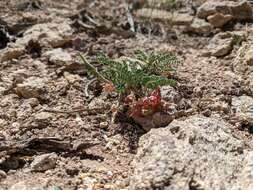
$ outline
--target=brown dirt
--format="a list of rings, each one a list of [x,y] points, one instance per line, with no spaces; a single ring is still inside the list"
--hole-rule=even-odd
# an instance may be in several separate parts
[[[92,101],[102,109],[90,115],[84,112],[70,114],[58,113],[50,113],[46,120],[38,120],[37,114],[42,112],[44,108],[70,110],[86,106],[90,100],[85,97],[84,87],[90,79],[85,71],[67,71],[76,76],[75,83],[69,83],[63,73],[56,67],[49,64],[45,58],[27,53],[23,56],[10,62],[0,63],[0,85],[8,89],[0,98],[0,151],[1,149],[1,141],[7,142],[19,142],[33,138],[46,137],[55,137],[69,140],[73,142],[77,140],[87,142],[92,145],[83,152],[57,152],[58,157],[55,168],[44,172],[29,172],[29,166],[35,156],[51,151],[38,151],[28,155],[17,154],[20,162],[16,167],[11,163],[13,167],[5,168],[6,178],[0,180],[0,189],[7,189],[19,182],[23,182],[32,187],[41,186],[45,187],[56,186],[69,190],[94,188],[92,189],[127,189],[129,176],[131,176],[131,162],[137,149],[138,139],[144,132],[139,126],[127,123],[110,124],[111,115],[107,113],[111,105],[116,99],[100,92]],[[169,52],[173,51],[184,61],[178,66],[177,75],[180,85],[177,89],[183,98],[181,102],[182,109],[189,109],[193,110],[192,114],[219,115],[230,122],[237,123],[231,119],[233,114],[230,108],[231,97],[251,93],[245,84],[231,79],[232,70],[231,65],[237,54],[237,47],[230,55],[220,58],[203,56],[203,50],[213,36],[205,37],[183,32],[180,27],[176,27],[164,37],[159,29],[160,24],[145,25],[142,21],[138,20],[139,25],[143,27],[143,31],[152,27],[153,31],[150,36],[144,32],[140,32],[134,37],[127,38],[114,32],[102,33],[98,31],[86,30],[72,26],[76,31],[72,39],[81,38],[83,43],[77,47],[68,44],[62,48],[73,56],[82,51],[92,57],[101,51],[113,57],[128,56],[138,49],[161,51]],[[87,8],[94,19],[119,28],[126,25],[125,1],[106,0],[84,1],[76,0],[72,1],[60,0],[56,1],[44,0],[41,4],[21,5],[24,1],[11,0],[7,2],[0,1],[0,17],[10,25],[21,24],[20,29],[13,27],[11,34],[18,38],[22,37],[22,33],[31,26],[40,23],[46,23],[58,18],[66,19],[75,17],[80,9]],[[34,98],[26,99],[18,95],[15,90],[14,79],[18,74],[21,78],[38,77],[46,78],[46,92],[42,98]],[[235,127],[235,134],[244,139],[251,145],[253,136],[246,131],[242,131],[240,127]],[[31,19],[34,15],[34,20],[30,21],[22,20],[26,14]],[[228,105],[226,109],[222,109],[215,103]],[[246,25],[240,25],[239,30],[244,31]]]

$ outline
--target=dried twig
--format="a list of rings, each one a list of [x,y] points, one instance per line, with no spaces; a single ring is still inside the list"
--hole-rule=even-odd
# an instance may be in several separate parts
[[[39,138],[33,138],[23,141],[4,141],[0,142],[0,152],[6,151],[6,154],[12,154],[22,152],[23,154],[27,153],[40,152],[67,152],[76,151],[77,149],[84,148],[88,148],[97,145],[97,143],[89,141],[85,141],[81,144],[78,146],[75,145],[74,141],[67,140],[55,137],[43,137]]]
[[[86,97],[91,97],[91,95],[89,93],[89,86],[97,80],[95,77],[94,79],[93,79],[86,84],[85,86],[84,93]]]
[[[51,109],[43,109],[43,111],[52,113],[56,113],[69,114],[84,112],[88,112],[89,114],[93,111],[100,111],[104,109],[102,108],[95,108],[91,109],[86,107],[86,108],[77,109],[73,110],[67,110]]]
[[[84,109],[70,110],[64,110],[50,109],[45,109],[42,111],[54,113],[58,113],[69,114],[82,112],[87,111],[87,108],[82,108]]]
[[[95,30],[95,27],[84,23],[83,21],[79,20],[77,20],[78,24],[84,28],[88,29],[92,30],[90,29]]]
[[[133,32],[135,32],[135,26],[133,17],[131,12],[129,6],[127,6],[127,19],[130,26],[130,30]]]

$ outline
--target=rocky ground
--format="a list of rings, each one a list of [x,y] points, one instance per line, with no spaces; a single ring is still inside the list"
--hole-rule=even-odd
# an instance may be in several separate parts
[[[12,1],[0,1],[0,157],[0,190],[41,189],[45,190],[118,189],[142,190],[146,189],[207,190],[217,189],[250,190],[253,184],[253,135],[253,49],[252,45],[253,37],[253,2],[244,0],[178,0],[173,6],[165,0],[153,1],[75,0],[42,1],[34,0]],[[182,61],[177,67],[175,77],[179,84],[174,88],[168,86],[162,88],[163,98],[169,102],[175,104],[176,112],[174,121],[164,128],[152,129],[148,132],[136,124],[128,122],[111,123],[110,107],[117,99],[116,95],[104,93],[97,84],[92,85],[87,96],[86,86],[92,79],[78,57],[79,52],[92,59],[101,51],[111,57],[130,56],[138,49],[149,51],[174,52]],[[126,11],[129,3],[131,12]]]

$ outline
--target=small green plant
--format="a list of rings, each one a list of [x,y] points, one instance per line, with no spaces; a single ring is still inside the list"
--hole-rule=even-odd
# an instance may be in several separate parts
[[[242,46],[241,45],[242,43],[246,41],[247,41],[247,36],[245,35],[239,35],[233,34],[232,37],[233,38],[232,45]]]
[[[122,57],[118,59],[112,59],[102,54],[97,57],[97,62],[103,65],[103,70],[99,72],[96,68],[92,65],[82,56],[81,57],[86,66],[87,70],[99,80],[104,83],[104,89],[109,92],[114,91],[118,92],[120,97],[119,102],[120,105],[127,105],[130,111],[130,115],[134,114],[144,116],[151,114],[157,111],[161,111],[163,103],[162,102],[160,90],[159,86],[169,85],[173,86],[176,85],[176,80],[169,78],[174,71],[174,66],[180,62],[175,55],[171,54],[155,53],[153,52],[148,54],[142,51],[137,51],[133,58],[127,57]]]
[[[98,62],[105,66],[103,71],[100,73],[103,77],[112,82],[115,87],[117,92],[122,93],[127,93],[131,91],[141,90],[154,89],[159,86],[168,85],[175,85],[176,81],[172,79],[167,78],[173,70],[173,65],[179,62],[175,55],[170,54],[154,53],[147,54],[142,51],[137,51],[134,58],[123,57],[117,60],[113,60],[109,58],[104,55],[99,55],[97,58]]]

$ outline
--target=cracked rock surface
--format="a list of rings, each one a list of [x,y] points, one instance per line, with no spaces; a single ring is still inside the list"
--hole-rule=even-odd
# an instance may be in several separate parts
[[[214,190],[231,189],[238,190],[244,188],[249,189],[253,182],[250,174],[253,168],[250,158],[252,157],[253,151],[246,146],[244,142],[234,137],[231,132],[229,124],[219,119],[213,118],[208,118],[200,116],[193,116],[183,121],[175,120],[170,125],[165,128],[157,129],[153,129],[141,138],[139,150],[133,163],[134,170],[134,174],[131,179],[130,184],[130,189],[140,190],[141,189],[170,189],[179,190],[183,189],[187,190],[194,189]]]

